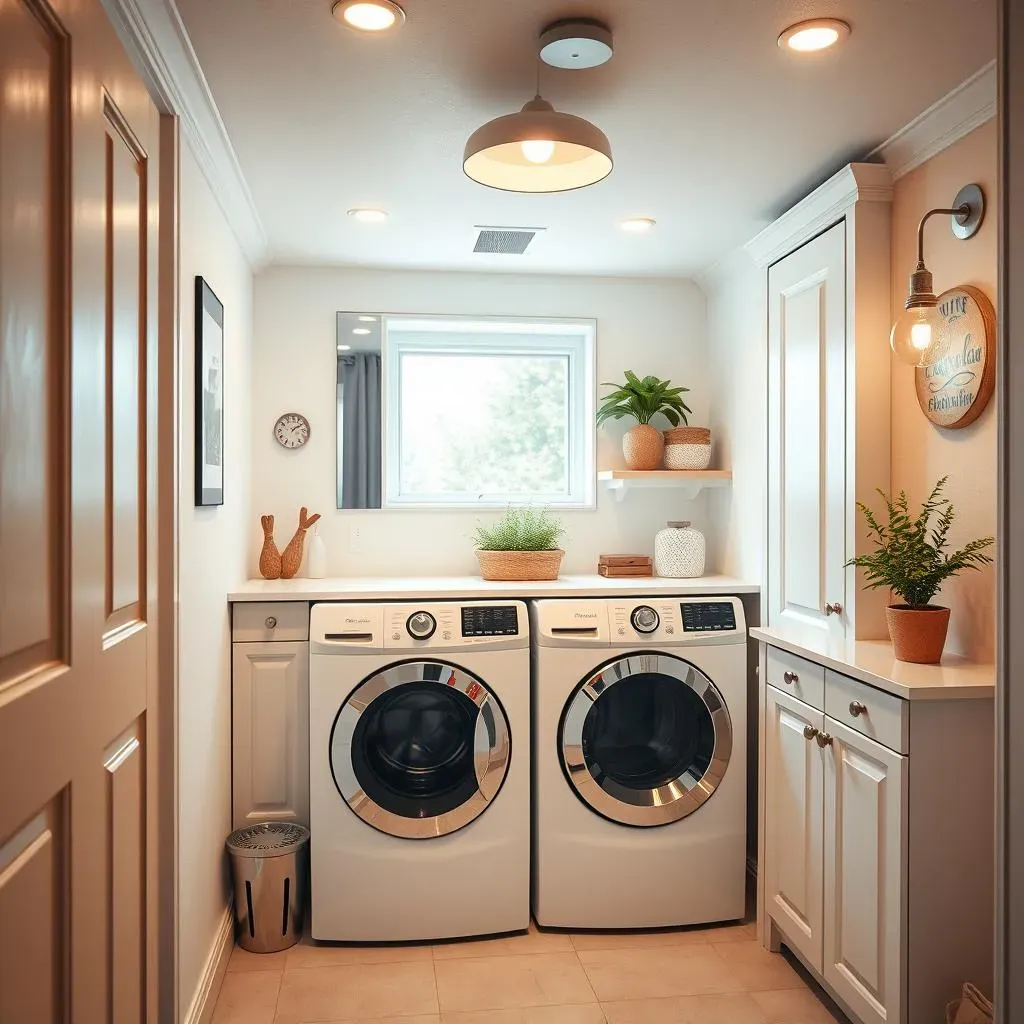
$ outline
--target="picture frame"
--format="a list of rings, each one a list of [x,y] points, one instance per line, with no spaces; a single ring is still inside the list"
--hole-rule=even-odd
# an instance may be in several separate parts
[[[206,281],[200,276],[195,277],[195,503],[196,507],[224,505],[224,307]]]

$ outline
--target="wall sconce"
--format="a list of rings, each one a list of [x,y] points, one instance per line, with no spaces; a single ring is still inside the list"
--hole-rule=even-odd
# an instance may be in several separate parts
[[[930,210],[921,218],[918,230],[918,259],[916,267],[910,276],[909,287],[904,311],[894,323],[890,338],[891,349],[902,362],[917,366],[927,366],[940,358],[940,329],[942,322],[937,309],[937,300],[933,286],[933,276],[924,263],[923,248],[924,226],[933,215],[950,215],[953,235],[963,241],[977,234],[984,217],[985,201],[983,190],[976,184],[968,184],[957,193],[952,208],[938,208]]]

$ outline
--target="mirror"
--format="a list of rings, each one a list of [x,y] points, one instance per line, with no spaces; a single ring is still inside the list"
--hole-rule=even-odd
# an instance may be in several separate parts
[[[337,504],[339,509],[379,509],[382,504],[382,437],[383,425],[382,384],[382,358],[384,319],[381,313],[337,312],[336,349],[337,413],[337,449],[338,453]]]

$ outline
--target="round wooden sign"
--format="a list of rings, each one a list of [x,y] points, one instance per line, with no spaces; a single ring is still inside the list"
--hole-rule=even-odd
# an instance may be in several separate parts
[[[951,429],[962,428],[975,421],[987,405],[993,393],[995,380],[995,313],[991,302],[983,292],[971,286],[962,286],[945,292],[938,297],[938,308],[943,324],[940,339],[941,358],[931,365],[916,368],[916,392],[921,409],[929,420],[938,426]]]

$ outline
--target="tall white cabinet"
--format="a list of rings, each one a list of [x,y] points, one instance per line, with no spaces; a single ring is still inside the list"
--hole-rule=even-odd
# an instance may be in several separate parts
[[[890,209],[892,193],[890,173],[884,165],[853,164],[846,167],[749,243],[746,249],[767,275],[768,311],[768,516],[766,624],[795,631],[810,639],[885,636],[883,597],[859,592],[855,570],[845,568],[845,562],[862,548],[864,530],[856,518],[855,502],[870,497],[876,487],[889,488],[889,427]]]

